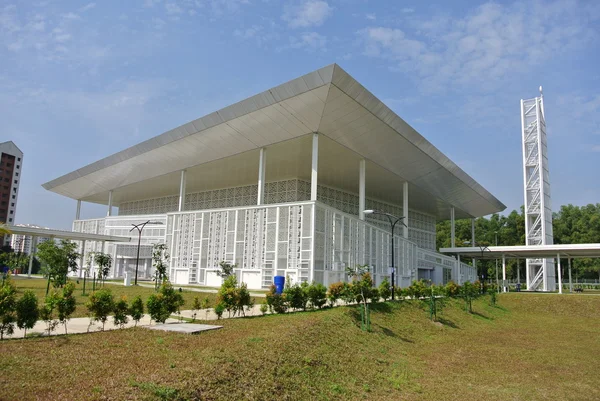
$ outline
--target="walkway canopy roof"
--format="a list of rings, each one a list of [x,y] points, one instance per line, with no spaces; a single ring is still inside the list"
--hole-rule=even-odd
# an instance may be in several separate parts
[[[96,234],[92,234],[77,232],[59,230],[42,228],[15,226],[7,226],[7,228],[12,234],[19,235],[34,236],[44,238],[55,238],[82,241],[80,240],[117,242],[130,242],[131,238],[127,237],[116,236]]]
[[[564,244],[525,246],[492,246],[441,248],[440,253],[449,253],[479,259],[499,259],[503,257],[508,258],[555,258],[559,253],[561,257],[580,258],[596,258],[600,257],[600,243],[593,243],[591,244]]]
[[[176,128],[53,180],[43,185],[45,189],[79,200],[107,204],[109,190],[113,190],[113,205],[124,202],[178,194],[178,170],[187,169],[187,191],[223,188],[230,184],[245,185],[257,182],[259,149],[267,146],[267,181],[291,178],[301,164],[310,178],[310,164],[301,153],[301,146],[289,145],[287,154],[271,157],[278,145],[282,153],[286,146],[315,132],[325,137],[330,149],[329,154],[319,145],[319,183],[349,190],[358,185],[358,168],[354,161],[363,158],[367,160],[367,197],[376,192],[381,200],[401,200],[402,181],[409,181],[409,206],[444,219],[449,218],[451,205],[455,207],[457,218],[477,217],[505,210],[504,205],[378,99],[337,65],[333,64],[293,80]],[[386,172],[369,177],[369,170]],[[282,173],[277,176],[272,175],[273,169]]]

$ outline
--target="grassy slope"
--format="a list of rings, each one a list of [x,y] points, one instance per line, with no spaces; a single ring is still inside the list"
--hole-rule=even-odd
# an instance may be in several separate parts
[[[494,308],[479,300],[475,305],[476,315],[465,314],[456,300],[444,310],[445,325],[429,322],[421,305],[408,302],[380,305],[372,315],[374,333],[363,333],[355,323],[356,308],[337,308],[332,310],[223,321],[224,329],[195,336],[163,333],[139,329],[63,337],[5,341],[0,344],[0,373],[3,377],[1,394],[8,399],[29,399],[35,395],[40,399],[151,399],[176,393],[184,398],[241,400],[360,399],[388,400],[517,399],[600,399],[597,375],[597,351],[600,347],[600,319],[597,315],[600,297],[521,294],[508,294],[500,298],[502,308]]]
[[[124,295],[130,303],[136,296],[140,295],[145,303],[149,296],[155,292],[152,288],[133,286],[125,287],[121,285],[108,284],[104,284],[104,288],[110,289],[116,299],[120,299]],[[32,290],[38,298],[39,305],[43,304],[46,292],[47,281],[40,279],[30,279],[18,277],[13,277],[13,281],[17,288],[19,298],[24,290]],[[82,296],[83,282],[81,279],[76,286],[75,294],[76,298],[76,310],[72,317],[83,317],[87,316],[87,309],[85,305],[92,290],[92,283],[87,280],[86,287],[86,296]],[[184,288],[182,294],[184,298],[185,302],[183,309],[191,309],[194,297],[198,296],[201,299],[209,297],[212,307],[216,298],[216,294],[208,293],[203,293],[187,290]],[[50,292],[54,290],[51,285]],[[59,287],[58,291],[62,291]],[[101,287],[97,286],[97,289]]]

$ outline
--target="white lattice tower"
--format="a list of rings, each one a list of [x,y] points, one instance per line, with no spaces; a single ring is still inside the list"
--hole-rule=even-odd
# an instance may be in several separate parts
[[[524,186],[526,245],[546,245],[553,244],[552,217],[547,149],[546,125],[544,116],[543,95],[539,97],[521,101],[522,138],[523,144]],[[552,291],[556,289],[554,263],[552,259],[527,259],[526,270],[527,290],[533,290]]]

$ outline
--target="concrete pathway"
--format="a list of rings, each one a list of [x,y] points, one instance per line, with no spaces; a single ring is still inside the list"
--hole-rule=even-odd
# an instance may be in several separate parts
[[[218,289],[202,287],[189,286],[189,285],[185,286],[181,286],[174,284],[172,284],[174,288],[181,288],[184,290],[188,290],[193,292],[208,293],[214,293],[214,294],[218,293]],[[250,291],[250,295],[253,297],[258,297],[265,298],[267,294],[260,292],[254,292]],[[143,282],[138,282],[138,286],[148,288],[154,288],[154,284]],[[110,281],[106,281],[105,284],[109,284],[114,285],[123,286],[123,283],[119,282]]]

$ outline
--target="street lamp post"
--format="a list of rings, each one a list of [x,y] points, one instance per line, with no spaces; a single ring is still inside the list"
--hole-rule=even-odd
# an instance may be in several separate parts
[[[129,230],[131,231],[130,232],[137,228],[138,232],[138,241],[137,252],[136,263],[135,276],[134,285],[137,285],[138,274],[139,260],[141,241],[141,237],[142,231],[146,225],[151,224],[155,224],[159,225],[164,223],[160,222],[157,222],[147,221],[146,222],[138,224],[132,224],[133,228]]]
[[[496,257],[495,263],[496,285],[496,289],[499,293],[499,285],[498,266],[498,260]],[[499,232],[495,231],[495,245],[497,248],[498,244],[498,233]]]
[[[362,212],[366,215],[367,214],[376,214],[385,215],[388,219],[390,223],[391,227],[391,264],[392,262],[391,270],[392,268],[391,275],[392,286],[391,291],[391,297],[393,301],[395,298],[395,269],[394,246],[394,230],[395,226],[399,221],[402,225],[407,226],[403,221],[404,217],[398,217],[391,214],[374,210],[365,210]]]
[[[480,248],[481,252],[481,257],[482,261],[481,266],[482,264],[482,285],[483,285],[485,278],[485,271],[483,268],[483,255],[486,248],[489,252],[489,250],[488,245],[478,243],[475,241],[464,241],[464,244],[471,244],[476,247]]]

